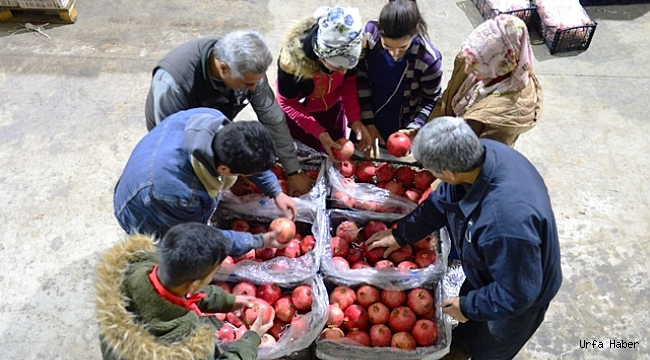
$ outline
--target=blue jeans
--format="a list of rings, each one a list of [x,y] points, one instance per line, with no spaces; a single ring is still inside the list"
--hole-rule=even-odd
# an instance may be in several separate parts
[[[541,307],[531,307],[520,315],[507,319],[495,321],[474,321],[470,320],[465,323],[461,323],[452,331],[452,347],[456,347],[465,352],[471,354],[472,359],[481,360],[488,359],[501,360],[514,358],[520,350],[535,332],[544,319],[548,305]],[[466,295],[472,288],[466,280],[460,290],[460,296]]]

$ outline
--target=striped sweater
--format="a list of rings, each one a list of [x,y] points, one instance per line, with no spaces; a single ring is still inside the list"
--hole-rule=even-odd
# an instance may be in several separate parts
[[[440,53],[427,39],[419,35],[414,38],[410,51],[405,56],[408,63],[407,68],[400,119],[400,128],[409,128],[418,129],[424,125],[441,94],[442,70],[442,57]],[[369,21],[366,26],[364,32],[365,45],[361,60],[357,68],[357,83],[361,116],[364,124],[369,125],[374,124],[374,116],[371,85],[373,80],[368,77],[367,62],[366,57],[374,52],[379,52],[383,50],[376,21]]]

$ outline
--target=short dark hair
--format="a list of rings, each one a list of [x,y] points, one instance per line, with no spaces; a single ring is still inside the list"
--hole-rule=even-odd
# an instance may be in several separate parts
[[[415,0],[391,0],[381,10],[378,23],[379,33],[381,37],[392,39],[400,39],[409,36],[421,35],[428,39],[428,27],[421,13]]]
[[[232,249],[232,242],[221,230],[209,225],[198,223],[184,223],[172,227],[164,236],[158,245],[159,265],[158,276],[163,285],[172,287],[179,286],[197,280],[204,280],[216,266],[220,264]]]
[[[236,121],[226,125],[217,133],[212,142],[212,148],[218,159],[215,164],[215,167],[222,164],[228,167],[232,173],[247,175],[255,174],[272,168],[276,160],[273,141],[270,133],[262,124],[257,121]]]

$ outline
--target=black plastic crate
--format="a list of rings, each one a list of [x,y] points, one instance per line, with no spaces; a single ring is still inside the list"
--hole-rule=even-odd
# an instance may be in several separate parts
[[[592,24],[562,29],[558,29],[557,27],[548,25],[544,23],[540,16],[536,16],[536,20],[534,26],[547,45],[551,54],[566,52],[587,50],[592,40],[597,24],[596,22],[592,21]]]
[[[535,20],[536,12],[536,7],[531,1],[530,7],[522,9],[510,11],[501,11],[495,8],[492,8],[488,0],[472,0],[484,19],[486,20],[494,18],[502,14],[507,14],[519,17],[521,19],[526,23],[529,28],[532,26]]]

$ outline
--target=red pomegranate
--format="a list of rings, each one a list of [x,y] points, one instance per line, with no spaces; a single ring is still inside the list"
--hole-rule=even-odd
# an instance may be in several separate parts
[[[417,189],[409,189],[404,192],[404,197],[412,202],[417,204],[420,199],[422,195],[421,191]]]
[[[336,256],[338,257],[332,257],[332,264],[335,269],[342,270],[349,270],[350,268],[349,262],[345,258]]]
[[[358,164],[355,173],[358,182],[370,182],[373,180],[376,170],[375,165],[370,161],[363,161]]]
[[[414,186],[418,189],[424,191],[428,189],[431,185],[435,179],[435,177],[430,171],[426,170],[422,170],[418,172],[417,172],[414,179]]]
[[[346,257],[348,256],[349,248],[348,242],[344,240],[337,236],[336,236],[331,239],[330,247],[332,251],[332,256]]]
[[[216,332],[217,338],[223,341],[230,341],[235,340],[235,333],[234,328],[229,325],[225,324]]]
[[[351,264],[353,264],[360,261],[365,261],[365,257],[364,253],[362,249],[354,246],[350,246],[352,247],[349,247],[348,255],[346,259]]]
[[[389,260],[381,260],[377,262],[374,267],[379,269],[382,268],[394,268],[395,266],[395,264]]]
[[[389,191],[393,194],[397,196],[402,196],[405,194],[405,190],[403,186],[397,182],[395,181],[387,181],[389,182],[385,183],[384,188]]]
[[[376,302],[368,307],[368,316],[370,323],[375,324],[384,324],[388,322],[391,313],[387,306],[380,302]]]
[[[401,306],[393,310],[389,316],[388,325],[393,332],[410,331],[417,320],[415,315],[411,309],[405,306]]]
[[[259,347],[264,348],[270,348],[275,346],[276,345],[276,341],[274,337],[271,335],[267,333],[261,337],[261,342],[259,346]]]
[[[396,181],[407,187],[413,184],[414,178],[415,178],[415,174],[414,170],[407,166],[403,166],[399,168],[398,168],[396,172],[395,177]]]
[[[274,318],[275,312],[272,306],[267,302],[261,299],[251,299],[252,306],[244,310],[243,320],[245,324],[249,326],[254,323],[258,316],[259,312],[263,312],[263,323],[265,324],[270,322],[272,318]]]
[[[436,261],[436,253],[430,250],[423,250],[425,251],[420,251],[416,252],[414,259],[414,262],[420,266],[421,268],[425,268],[435,263]]]
[[[391,347],[397,348],[405,350],[412,350],[416,348],[416,343],[413,337],[407,332],[399,332],[394,334],[391,340]]]
[[[277,300],[274,307],[276,316],[278,319],[286,323],[290,322],[293,317],[295,313],[296,309],[294,305],[291,300],[291,297],[288,295],[286,295]]]
[[[252,296],[255,297],[256,293],[256,287],[252,283],[242,281],[244,282],[237,283],[232,289],[232,293],[236,295]]]
[[[433,236],[429,235],[428,236],[421,240],[417,242],[413,245],[414,250],[416,251],[433,250],[432,244]]]
[[[370,250],[368,245],[364,244],[362,247],[366,259],[370,264],[374,264],[379,261],[383,259],[383,255],[386,249],[386,247],[378,247],[371,250]]]
[[[386,148],[391,155],[398,157],[402,157],[408,154],[411,145],[411,141],[408,135],[407,135],[402,132],[395,132],[389,136],[386,142]]]
[[[388,259],[392,261],[393,263],[398,264],[404,261],[407,261],[411,259],[413,255],[413,251],[412,246],[407,244],[403,247],[393,252],[389,255]]]
[[[363,235],[365,239],[369,239],[374,234],[382,231],[387,230],[387,228],[386,224],[380,221],[376,221],[372,220],[367,223],[363,229]]]
[[[353,161],[347,160],[343,161],[339,164],[339,171],[344,177],[348,178],[352,177],[355,173],[356,168],[356,164]]]
[[[244,324],[243,322],[238,315],[232,312],[230,312],[226,314],[226,321],[232,324],[233,325],[237,328],[243,325]]]
[[[350,141],[344,138],[341,138],[335,141],[343,147],[341,149],[337,149],[333,147],[331,149],[333,158],[338,161],[343,161],[347,160],[351,158],[354,152],[354,144]]]
[[[296,227],[294,222],[286,218],[277,218],[271,222],[269,227],[269,231],[274,231],[279,230],[279,234],[277,236],[277,241],[280,243],[285,244],[291,241],[295,237],[296,233]]]
[[[345,317],[344,313],[340,308],[338,304],[328,305],[328,319],[326,324],[329,326],[333,326],[338,327],[343,323]]]
[[[437,328],[434,322],[430,320],[423,319],[417,321],[414,326],[411,333],[416,343],[421,346],[432,346],[437,338]]]
[[[365,308],[376,302],[380,300],[380,293],[378,289],[370,285],[363,285],[357,289],[356,294],[357,299],[357,303]]]
[[[300,249],[302,254],[306,254],[307,253],[315,248],[316,241],[313,235],[308,235],[301,239],[300,241]]]
[[[276,253],[278,257],[279,256],[284,256],[290,258],[296,258],[301,256],[301,249],[300,251],[301,244],[299,240],[291,240],[288,245],[284,248],[282,249],[278,249]]]
[[[357,304],[352,304],[346,308],[344,312],[345,316],[344,322],[345,326],[348,330],[357,329],[365,329],[368,323],[368,314],[365,308]]]
[[[294,305],[298,310],[308,310],[312,308],[313,298],[311,286],[307,285],[301,285],[297,287],[292,291],[291,299]]]
[[[335,200],[335,203],[339,206],[345,207],[352,208],[356,205],[356,200],[349,195],[341,191],[336,191],[333,196]]]
[[[351,265],[351,269],[358,269],[371,268],[371,267],[367,262],[363,261],[357,261]]]
[[[277,341],[283,333],[286,323],[276,317],[274,320],[273,326],[269,329],[268,333],[272,335]]]
[[[351,221],[343,221],[337,226],[335,236],[339,237],[349,243],[352,243],[356,241],[359,233],[359,229],[355,222]]]
[[[266,283],[258,286],[256,293],[256,297],[261,299],[265,301],[270,305],[274,305],[281,296],[282,292],[281,288],[275,283]]]
[[[408,293],[407,298],[407,306],[413,310],[416,315],[424,315],[430,312],[435,309],[435,305],[433,296],[425,289],[419,288],[415,288]]]
[[[405,271],[417,269],[420,267],[418,265],[410,261],[403,261],[397,265],[397,269],[401,271]]]
[[[368,346],[368,348],[371,344],[369,334],[363,330],[356,329],[354,330],[349,331],[346,337],[364,346]]]
[[[321,333],[321,338],[331,340],[344,338],[345,336],[344,332],[339,328],[337,327],[326,327]]]
[[[259,248],[261,249],[256,249],[255,252],[256,258],[260,259],[264,261],[272,259],[276,254],[277,249],[275,248]]]
[[[330,295],[330,304],[339,304],[340,310],[345,310],[349,306],[356,302],[356,293],[350,287],[344,286],[339,286],[334,289]]]
[[[406,294],[401,290],[395,290],[383,289],[380,295],[382,303],[383,303],[390,308],[396,308],[402,305],[406,302]]]
[[[385,183],[391,180],[393,180],[396,170],[392,165],[385,162],[382,163],[378,165],[376,172],[377,182],[380,183]]]
[[[376,324],[378,325],[373,325],[370,329],[369,333],[371,345],[375,347],[386,347],[390,346],[392,338],[392,334],[390,330],[386,325],[382,324]]]

